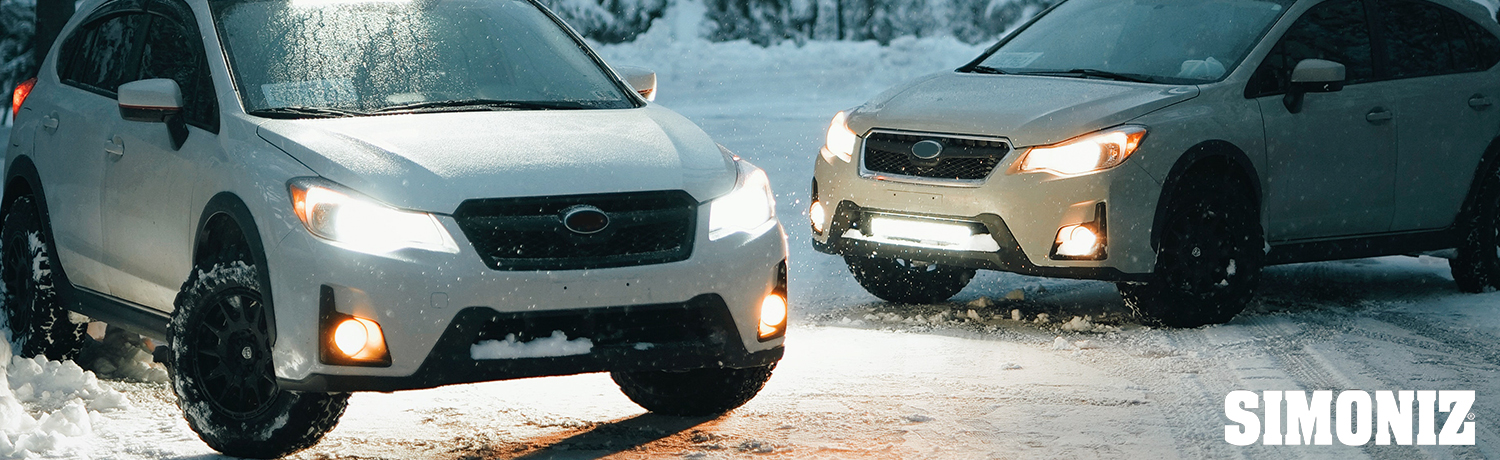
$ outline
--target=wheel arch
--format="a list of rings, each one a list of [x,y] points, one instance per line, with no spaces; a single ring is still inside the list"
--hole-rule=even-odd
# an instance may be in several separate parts
[[[1263,194],[1261,176],[1247,154],[1240,148],[1229,142],[1221,140],[1209,140],[1193,146],[1180,156],[1163,181],[1153,220],[1150,243],[1153,250],[1159,249],[1162,230],[1167,208],[1190,173],[1206,170],[1223,174],[1229,178],[1237,178],[1250,187],[1254,207],[1257,213],[1262,213]]]
[[[273,346],[276,340],[275,306],[268,259],[256,220],[248,207],[240,197],[230,192],[220,192],[209,200],[204,207],[194,235],[192,259],[194,271],[211,262],[212,258],[238,247],[241,256],[248,257],[257,268],[263,302],[268,302],[267,316],[270,340]]]
[[[1487,176],[1494,174],[1500,167],[1500,137],[1495,137],[1488,145],[1473,174],[1468,191],[1460,208],[1459,215],[1455,217],[1455,223],[1462,222],[1473,213],[1478,199]]]

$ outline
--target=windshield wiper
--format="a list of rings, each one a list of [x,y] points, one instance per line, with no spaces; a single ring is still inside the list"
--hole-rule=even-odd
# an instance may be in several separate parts
[[[277,107],[252,110],[247,112],[248,114],[266,118],[285,119],[308,118],[334,118],[366,115],[366,112],[328,107],[298,106],[290,106],[288,107]]]
[[[1148,77],[1129,74],[1124,74],[1095,69],[1080,68],[1064,71],[1042,71],[1026,72],[1020,73],[1026,75],[1065,76],[1076,76],[1080,78],[1101,78],[1119,81],[1146,83],[1157,83]]]
[[[555,102],[536,102],[484,99],[462,99],[460,100],[432,101],[417,102],[386,107],[373,111],[381,114],[398,113],[436,112],[457,111],[496,110],[565,110],[590,108],[585,105],[575,103]]]
[[[994,74],[1002,75],[1011,73],[997,68],[983,65],[975,65],[959,69],[959,71],[969,73]]]

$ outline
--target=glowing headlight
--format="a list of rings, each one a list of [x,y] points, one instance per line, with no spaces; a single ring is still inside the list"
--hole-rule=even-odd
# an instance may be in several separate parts
[[[400,210],[366,199],[359,198],[326,181],[310,179],[294,179],[289,185],[295,213],[311,233],[319,237],[334,241],[354,250],[378,254],[409,248],[451,253],[457,253],[458,249],[451,237],[432,214]]]
[[[858,136],[846,125],[846,114],[841,111],[836,114],[831,122],[826,135],[826,143],[820,153],[825,161],[832,163],[835,157],[846,162],[852,162],[852,155]]]
[[[770,228],[775,223],[774,198],[768,179],[763,171],[745,161],[737,161],[739,176],[735,189],[728,194],[710,202],[710,240],[717,240],[736,232],[757,233]]]
[[[1143,126],[1126,126],[1110,130],[1088,135],[1051,146],[1034,147],[1025,156],[1019,169],[1024,172],[1047,172],[1064,176],[1078,175],[1111,168],[1124,162],[1139,146],[1147,131]]]

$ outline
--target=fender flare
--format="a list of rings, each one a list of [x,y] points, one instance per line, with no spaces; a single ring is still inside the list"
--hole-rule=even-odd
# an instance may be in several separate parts
[[[246,246],[246,251],[258,270],[262,291],[263,302],[269,301],[271,307],[267,309],[268,333],[272,346],[276,341],[275,306],[268,259],[264,247],[264,243],[254,217],[249,208],[237,195],[227,191],[218,193],[207,202],[197,223],[197,228],[194,234],[192,260],[195,271],[208,254],[213,253],[222,222],[232,224]]]
[[[1257,212],[1262,212],[1263,194],[1261,177],[1244,151],[1233,144],[1222,140],[1210,140],[1199,143],[1188,149],[1176,162],[1163,182],[1161,188],[1162,192],[1158,199],[1150,239],[1152,250],[1159,249],[1161,230],[1163,226],[1167,207],[1180,187],[1180,183],[1189,171],[1209,161],[1223,161],[1231,171],[1238,171],[1250,186]]]

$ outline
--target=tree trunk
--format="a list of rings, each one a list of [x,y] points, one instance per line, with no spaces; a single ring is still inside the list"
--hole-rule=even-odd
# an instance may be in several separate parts
[[[70,18],[74,12],[74,0],[37,0],[35,18],[36,24],[34,41],[35,47],[33,51],[34,61],[39,68],[47,53],[63,27]]]

